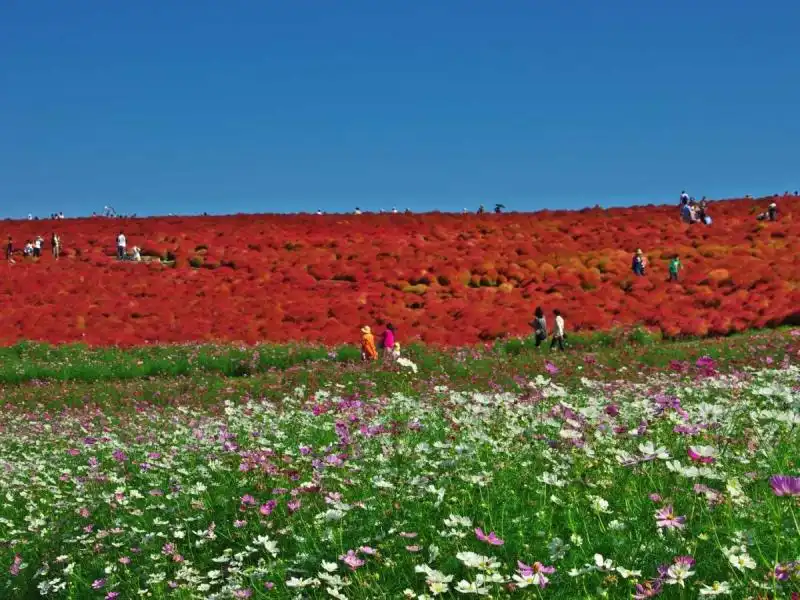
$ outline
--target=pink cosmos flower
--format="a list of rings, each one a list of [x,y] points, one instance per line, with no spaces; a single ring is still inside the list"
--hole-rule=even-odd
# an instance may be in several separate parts
[[[348,550],[347,554],[339,556],[339,559],[343,562],[354,571],[365,564],[365,561],[357,556],[354,550]]]
[[[113,592],[109,592],[105,597],[105,600],[114,600],[120,596],[120,592],[119,592],[111,591]]]
[[[518,572],[522,578],[532,577],[534,584],[543,589],[549,584],[549,579],[545,576],[555,572],[555,567],[543,565],[541,562],[536,561],[530,566],[518,560]]]
[[[244,505],[248,506],[252,506],[256,504],[255,498],[251,495],[247,494],[241,497],[241,504]]]
[[[784,475],[775,475],[770,478],[770,484],[775,495],[778,496],[791,496],[796,497],[800,496],[800,477],[796,477]]]
[[[120,564],[127,565],[131,563],[131,559],[129,557],[125,556],[118,558],[118,561]]]
[[[106,581],[105,579],[100,579],[93,581],[93,582],[91,587],[96,590],[102,589],[105,585]]]
[[[663,585],[660,579],[655,579],[653,580],[648,580],[641,584],[636,584],[634,598],[636,600],[645,600],[657,596],[661,593]]]
[[[410,546],[406,546],[406,550],[409,552],[415,553],[420,551],[421,550],[421,546],[417,545],[408,545]]]
[[[549,361],[546,361],[545,365],[545,369],[549,374],[554,375],[558,373],[559,369],[556,365]]]
[[[22,557],[18,554],[15,554],[14,560],[12,564],[9,568],[9,573],[13,576],[17,576],[20,571],[20,567],[23,561]]]
[[[302,503],[300,499],[296,499],[292,500],[287,503],[287,507],[290,513],[294,513],[295,512],[300,508]]]
[[[655,515],[657,527],[669,529],[683,528],[686,518],[685,516],[675,516],[672,505],[668,505],[655,512]]]
[[[475,534],[478,540],[487,543],[491,545],[500,546],[504,544],[504,540],[500,539],[493,531],[486,535],[481,528],[475,528]]]
[[[260,506],[259,512],[264,516],[269,516],[273,511],[277,505],[277,502],[274,500],[269,500],[264,504]]]
[[[233,591],[233,597],[239,599],[239,598],[243,599],[250,598],[253,593],[252,589],[238,589]]]
[[[369,555],[373,555],[377,554],[377,550],[371,547],[367,546],[362,546],[358,549],[362,554]]]
[[[688,446],[687,452],[689,457],[692,461],[704,463],[706,464],[715,462],[717,454],[715,448],[711,446]]]

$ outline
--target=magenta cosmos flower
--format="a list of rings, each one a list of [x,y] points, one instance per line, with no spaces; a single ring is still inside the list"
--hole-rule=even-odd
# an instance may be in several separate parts
[[[495,532],[490,532],[487,536],[480,527],[475,529],[475,534],[478,540],[487,543],[491,545],[500,546],[504,544],[504,540],[500,539]]]
[[[675,516],[672,505],[668,505],[655,512],[655,515],[657,527],[670,529],[683,528],[686,518],[685,516]]]
[[[784,475],[775,475],[770,478],[770,484],[776,496],[791,496],[796,497],[800,496],[800,477],[796,477]]]

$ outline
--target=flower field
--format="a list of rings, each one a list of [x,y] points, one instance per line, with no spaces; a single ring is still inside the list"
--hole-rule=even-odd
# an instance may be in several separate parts
[[[687,359],[647,369],[639,365],[644,349],[623,348],[626,366],[617,366],[618,350],[544,357],[532,348],[515,357],[456,351],[434,361],[419,355],[419,369],[325,363],[233,379],[199,373],[189,377],[88,383],[42,382],[1,388],[5,404],[0,423],[0,558],[5,574],[0,581],[1,598],[353,598],[697,598],[795,598],[800,592],[800,469],[797,451],[800,427],[800,331],[743,336],[733,353],[709,345],[713,353],[731,361],[693,355],[698,341],[685,346]]]
[[[754,215],[764,209],[766,201],[742,200],[712,202],[709,209],[714,220],[711,226],[682,224],[675,206],[497,215],[326,215],[201,217],[4,222],[5,234],[13,236],[17,249],[36,234],[48,239],[54,229],[62,238],[62,259],[54,261],[46,247],[42,259],[17,259],[15,264],[0,264],[2,311],[0,318],[0,344],[21,340],[82,341],[95,345],[220,340],[248,342],[304,340],[334,344],[357,340],[359,325],[395,323],[402,341],[418,339],[432,345],[461,345],[528,333],[533,307],[561,308],[570,331],[606,330],[640,324],[669,336],[721,334],[797,321],[800,302],[800,226],[798,197],[778,197],[779,221],[757,222]],[[116,262],[114,243],[119,229],[154,262],[142,264]],[[630,257],[638,247],[643,249],[651,264],[646,277],[633,278]],[[678,283],[667,282],[667,262],[678,253],[684,266]]]

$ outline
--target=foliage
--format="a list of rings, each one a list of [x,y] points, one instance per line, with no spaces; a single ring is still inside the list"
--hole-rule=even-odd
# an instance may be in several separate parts
[[[15,264],[0,263],[4,309],[0,319],[0,344],[29,339],[57,342],[84,342],[94,346],[218,340],[249,343],[301,341],[332,345],[355,342],[360,325],[394,323],[403,342],[419,340],[431,345],[465,345],[527,334],[534,306],[543,305],[552,325],[552,308],[563,310],[569,332],[602,331],[639,326],[668,337],[716,335],[800,322],[800,224],[795,215],[800,199],[778,198],[781,212],[778,222],[755,222],[752,211],[765,202],[746,200],[713,202],[709,209],[714,218],[713,226],[683,224],[675,206],[494,215],[255,215],[137,219],[77,219],[4,223],[19,249],[24,240],[57,229],[63,241],[62,258],[18,259]],[[116,262],[114,240],[120,229],[153,260],[147,263]],[[651,263],[647,277],[633,278],[629,261],[636,248],[643,248]],[[678,283],[667,282],[667,262],[678,253],[684,266]]]

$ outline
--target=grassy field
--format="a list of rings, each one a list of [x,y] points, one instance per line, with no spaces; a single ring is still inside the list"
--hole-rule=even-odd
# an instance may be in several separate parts
[[[800,367],[800,331],[775,330],[717,339],[664,342],[639,332],[572,339],[568,353],[551,352],[518,340],[461,350],[408,347],[409,365],[361,365],[355,348],[174,346],[127,350],[22,344],[0,351],[0,378],[4,407],[0,422],[0,559],[6,574],[0,582],[0,598],[454,598],[466,596],[536,598],[698,598],[789,598],[800,591],[800,478]]]

